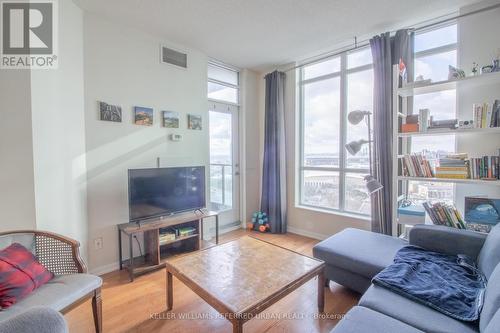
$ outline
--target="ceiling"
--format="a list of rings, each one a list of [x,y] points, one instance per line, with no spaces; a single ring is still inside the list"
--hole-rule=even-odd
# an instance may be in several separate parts
[[[477,2],[479,0],[104,0],[73,0],[81,7],[90,12],[97,13],[113,21],[120,22],[185,46],[197,49],[216,59],[241,68],[247,68],[262,71],[287,62],[299,60],[334,48],[334,46],[358,36],[369,35],[395,29],[453,12],[461,6]]]

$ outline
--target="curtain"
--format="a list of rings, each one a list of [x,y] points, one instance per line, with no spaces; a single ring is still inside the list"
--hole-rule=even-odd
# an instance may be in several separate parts
[[[392,67],[402,59],[406,67],[407,82],[413,81],[414,52],[414,33],[404,29],[396,32],[395,36],[391,37],[389,32],[372,38],[370,44],[373,58],[374,78],[373,141],[373,175],[383,185],[383,189],[375,193],[372,197],[372,231],[388,235],[392,235],[392,209],[393,205],[391,194],[398,189],[392,189],[392,179],[394,171],[392,167],[393,159],[393,151],[392,142],[394,112],[392,103],[393,87],[393,80]]]
[[[285,89],[285,73],[275,71],[265,76],[266,85],[265,90],[265,128],[263,170],[261,204],[261,211],[267,213],[272,233],[286,233],[287,226],[286,213],[286,182],[285,129],[284,91]]]

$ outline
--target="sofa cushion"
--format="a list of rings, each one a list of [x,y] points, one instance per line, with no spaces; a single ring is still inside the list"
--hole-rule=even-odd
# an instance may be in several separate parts
[[[487,237],[481,250],[478,257],[478,267],[488,279],[497,265],[500,261],[500,224],[497,224],[490,232]]]
[[[5,309],[11,306],[19,300],[28,295],[36,289],[44,284],[53,278],[53,274],[37,261],[31,252],[22,245],[18,243],[14,243],[0,251],[0,308]]]
[[[52,309],[45,307],[34,307],[12,317],[6,320],[0,322],[0,333],[11,333],[15,332],[30,333],[67,333],[68,329],[64,317],[58,312]]]
[[[331,332],[332,333],[362,333],[366,332],[375,333],[423,333],[423,332],[402,322],[385,315],[360,306],[355,306],[350,310]]]
[[[366,292],[360,300],[359,305],[369,308],[373,310],[387,315],[426,332],[453,333],[459,332],[464,333],[470,333],[477,332],[477,327],[454,319],[419,303],[414,302],[389,290],[379,286],[372,285]]]
[[[15,304],[5,311],[0,311],[0,321],[24,311],[28,308],[39,306],[46,306],[58,311],[62,310],[73,303],[102,285],[102,278],[88,274],[71,274],[69,275],[63,275],[54,277],[51,281],[37,289],[32,294]]]
[[[498,309],[494,316],[488,324],[486,328],[483,332],[484,333],[496,333],[500,332],[500,309]]]
[[[495,314],[500,308],[500,264],[498,264],[493,272],[490,277],[487,284],[485,294],[485,298],[482,311],[480,315],[480,325],[481,331],[485,330],[488,324],[491,320]]]
[[[317,244],[313,249],[313,253],[315,257],[323,260],[328,264],[339,267],[345,270],[362,275],[370,279],[393,262],[393,259],[397,251],[408,243],[402,239],[358,229],[348,228],[340,232]]]

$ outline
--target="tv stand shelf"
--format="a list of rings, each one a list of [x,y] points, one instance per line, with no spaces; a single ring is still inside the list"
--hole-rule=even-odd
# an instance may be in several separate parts
[[[215,217],[215,225],[216,229],[215,238],[215,243],[218,244],[219,240],[219,221],[217,212],[205,210],[199,211],[182,213],[169,216],[153,219],[147,221],[123,223],[118,225],[119,255],[120,270],[127,268],[129,275],[130,281],[133,281],[135,276],[157,269],[164,267],[164,262],[170,258],[187,252],[199,250],[201,246],[203,235],[203,227],[204,219],[211,217]],[[195,232],[191,235],[179,236],[174,240],[164,241],[160,241],[160,229],[166,228],[185,227],[187,226],[195,228]],[[144,253],[137,257],[133,256],[133,238],[140,233],[144,233]],[[129,259],[123,259],[122,246],[122,235],[127,236],[129,245]]]

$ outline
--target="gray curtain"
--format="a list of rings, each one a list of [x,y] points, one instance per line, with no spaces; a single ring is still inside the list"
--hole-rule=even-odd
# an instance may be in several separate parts
[[[265,76],[266,85],[265,92],[265,128],[263,170],[261,205],[261,211],[265,212],[268,216],[271,227],[271,232],[276,233],[286,233],[287,226],[286,213],[286,182],[285,129],[284,91],[285,89],[285,73],[275,71]]]
[[[372,231],[385,234],[392,235],[392,204],[391,195],[393,190],[392,185],[393,167],[392,169],[393,155],[392,139],[394,111],[392,103],[393,83],[392,67],[402,59],[406,66],[408,83],[413,80],[414,52],[414,33],[406,30],[398,30],[393,38],[388,32],[370,39],[370,44],[373,58],[374,78],[373,141],[373,175],[385,187],[372,196]]]

